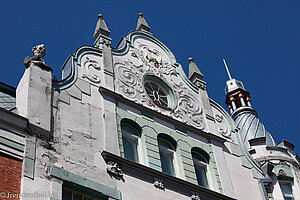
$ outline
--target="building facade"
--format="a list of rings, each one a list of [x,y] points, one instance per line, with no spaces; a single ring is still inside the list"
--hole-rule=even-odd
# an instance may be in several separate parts
[[[110,31],[100,13],[94,35],[95,41],[94,46],[83,46],[78,48],[73,55],[69,56],[62,68],[62,80],[58,81],[52,77],[52,69],[44,63],[45,49],[42,44],[33,48],[33,57],[24,58],[25,72],[16,89],[1,83],[0,98],[0,190],[1,198],[22,199],[85,200],[119,199],[128,200],[142,199],[215,200],[223,199],[254,200],[272,199],[277,200],[291,199],[300,200],[300,159],[293,151],[294,145],[285,140],[276,145],[271,135],[264,127],[251,104],[250,93],[246,91],[241,81],[231,78],[226,83],[226,101],[230,114],[217,103],[208,96],[202,74],[193,60],[189,57],[189,76],[188,78],[170,50],[150,32],[150,28],[142,14],[139,14],[137,28],[121,40],[115,49],[111,47]]]

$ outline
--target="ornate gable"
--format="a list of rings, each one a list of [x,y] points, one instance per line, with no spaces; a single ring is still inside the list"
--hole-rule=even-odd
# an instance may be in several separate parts
[[[198,89],[188,81],[182,69],[180,64],[176,63],[176,59],[170,50],[150,33],[139,31],[132,31],[122,42],[122,46],[112,51],[113,57],[113,64],[115,76],[115,92],[121,94],[123,97],[163,114],[188,124],[201,130],[205,129],[203,111]],[[166,103],[165,94],[167,97],[167,105]]]

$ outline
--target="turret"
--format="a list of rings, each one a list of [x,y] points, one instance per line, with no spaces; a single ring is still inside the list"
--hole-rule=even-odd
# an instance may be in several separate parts
[[[249,91],[247,92],[242,82],[231,77],[228,67],[224,59],[223,60],[224,64],[228,74],[229,79],[226,83],[225,94],[226,92],[226,104],[237,126],[240,130],[241,138],[248,149],[250,149],[252,144],[257,144],[257,140],[259,140],[261,144],[269,146],[275,146],[275,143],[270,133],[266,130],[264,126],[260,121],[258,117],[257,112],[252,108],[250,100],[251,100]]]

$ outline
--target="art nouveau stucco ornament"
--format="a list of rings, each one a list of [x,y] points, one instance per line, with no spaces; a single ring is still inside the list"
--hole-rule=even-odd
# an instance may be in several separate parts
[[[116,89],[120,94],[134,102],[139,103],[149,108],[171,117],[187,123],[202,130],[204,129],[204,124],[203,113],[200,100],[197,98],[198,94],[187,86],[182,79],[172,62],[173,57],[167,56],[165,52],[158,46],[147,40],[137,39],[134,43],[134,48],[130,49],[127,54],[120,57],[116,57],[114,65],[116,80]],[[170,92],[173,93],[174,98],[169,98],[171,105],[164,107],[155,105],[148,96],[144,86],[146,76],[153,76],[158,78],[168,87]]]
[[[218,131],[221,135],[228,138],[231,137],[231,132],[229,131],[228,130],[227,126],[225,124],[223,115],[217,114],[215,114],[215,119],[218,124],[219,124]]]
[[[286,176],[286,173],[281,169],[280,169],[277,175],[278,176]]]
[[[157,188],[164,190],[165,186],[164,188],[164,183],[162,179],[157,177],[154,177],[154,186]]]
[[[195,191],[191,190],[191,200],[201,200],[199,193]]]
[[[46,52],[44,45],[43,43],[32,48],[33,55],[32,57],[28,57],[28,56],[24,58],[24,64],[26,69],[28,69],[32,63],[33,64],[36,65],[44,69],[53,71],[52,70],[49,66],[46,65],[44,60],[42,58],[45,56]]]
[[[118,163],[112,161],[108,161],[107,164],[107,172],[113,175],[113,176],[122,177],[123,177],[123,175],[122,171],[119,166]]]
[[[81,76],[84,80],[85,78],[94,83],[99,83],[101,82],[100,77],[100,73],[98,72],[102,69],[101,68],[99,63],[95,58],[86,56],[85,59],[83,59],[82,65],[84,69],[84,72]]]

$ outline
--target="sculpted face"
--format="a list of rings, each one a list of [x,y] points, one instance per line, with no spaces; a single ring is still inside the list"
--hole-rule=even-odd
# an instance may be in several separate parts
[[[33,50],[33,55],[36,56],[40,57],[41,58],[45,56],[46,51],[44,45],[45,44],[40,44],[42,45],[38,45],[35,47],[33,47],[32,52]]]

